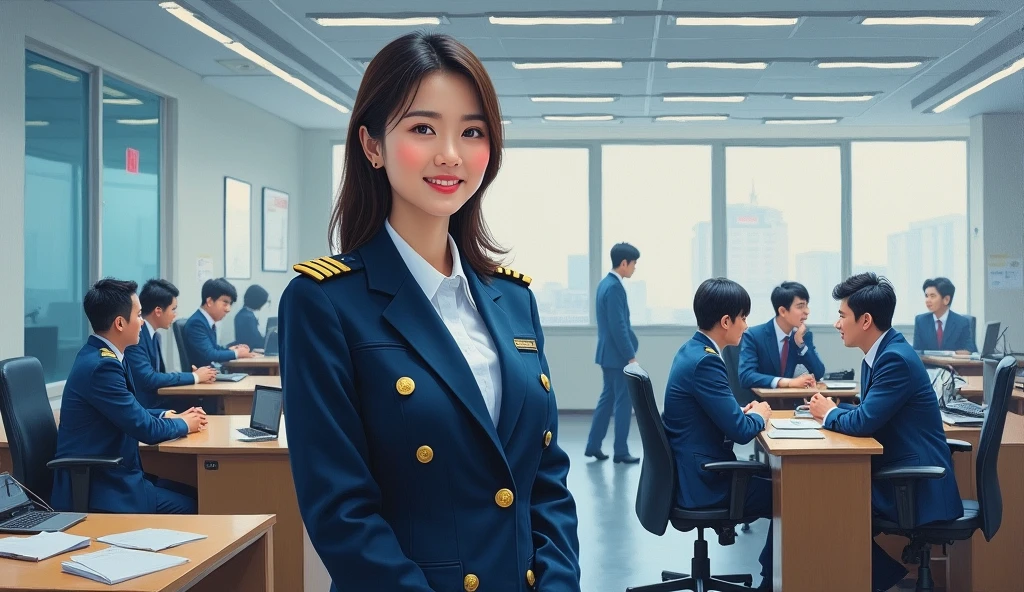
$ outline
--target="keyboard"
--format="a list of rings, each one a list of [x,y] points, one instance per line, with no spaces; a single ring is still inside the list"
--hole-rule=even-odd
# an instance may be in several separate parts
[[[276,436],[253,428],[238,428],[238,432],[242,434],[247,438],[246,442],[268,441],[276,439]]]
[[[7,529],[30,529],[58,515],[58,512],[31,511],[13,518],[2,523],[0,523],[0,527]]]
[[[945,405],[945,411],[962,415],[969,417],[984,418],[984,411],[980,405],[966,400],[956,400],[958,401],[948,402]]]

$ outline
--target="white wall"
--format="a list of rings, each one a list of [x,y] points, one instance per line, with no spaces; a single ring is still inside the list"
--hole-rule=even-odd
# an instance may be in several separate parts
[[[0,3],[0,253],[0,277],[10,278],[0,297],[0,358],[21,355],[23,348],[23,302],[24,102],[24,53],[27,40],[49,47],[174,100],[177,117],[175,156],[171,217],[163,229],[171,237],[170,278],[182,291],[180,313],[191,314],[199,304],[201,286],[196,277],[196,257],[213,256],[215,276],[223,274],[223,177],[232,176],[252,184],[252,279],[232,281],[241,295],[251,282],[262,284],[271,294],[273,308],[263,315],[273,315],[280,295],[293,273],[262,273],[262,187],[267,186],[291,194],[290,213],[289,261],[298,261],[303,202],[302,133],[299,128],[202,82],[201,77],[55,4],[34,0],[5,0]],[[234,337],[230,316],[219,333],[224,342]]]

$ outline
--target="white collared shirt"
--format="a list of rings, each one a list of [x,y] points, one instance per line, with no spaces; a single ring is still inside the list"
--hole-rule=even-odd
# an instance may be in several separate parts
[[[792,343],[792,335],[784,332],[781,328],[777,317],[773,322],[777,339],[777,345],[781,364],[781,355],[784,345],[784,339],[789,335]],[[782,377],[776,377],[772,380],[771,388],[778,388],[778,384],[782,379]],[[808,347],[805,342],[804,347],[798,352],[801,356],[806,354]],[[785,373],[785,368],[781,368],[782,372]]]
[[[440,273],[412,248],[386,220],[386,229],[408,269],[449,331],[465,358],[473,374],[495,427],[499,420],[502,392],[502,380],[500,363],[493,340],[478,310],[471,293],[468,279],[463,269],[458,249],[454,240],[449,234],[448,239],[453,261],[452,274],[447,277]]]
[[[947,323],[950,311],[948,307],[943,316],[939,317],[933,313],[933,327],[937,322],[941,321],[941,325],[944,332],[947,328]]]
[[[891,328],[883,333],[874,343],[865,355],[863,359],[869,369],[873,368],[874,361],[875,361],[880,344],[892,329]],[[823,419],[823,425],[827,425],[828,417],[839,408],[837,407],[829,411]],[[866,393],[861,393],[862,400]]]
[[[212,328],[216,325],[216,321],[212,317],[204,308],[200,307],[200,311],[207,321],[208,325]]]
[[[144,321],[146,330],[148,330],[150,336],[155,342],[156,330],[148,321]],[[198,373],[192,372],[194,384],[199,384],[199,378]],[[155,372],[159,368],[154,368]],[[209,319],[209,315],[206,315]],[[184,368],[181,370],[185,370]],[[161,350],[162,353],[162,347]]]
[[[99,335],[94,335],[101,341],[108,346],[108,347],[116,356],[119,363],[123,362],[124,354],[111,342],[107,339]]]
[[[156,334],[156,329],[148,322],[150,321],[144,321],[145,326],[148,331],[151,338],[154,338]]]
[[[622,283],[623,281],[623,276],[621,276],[618,272],[613,269],[609,272],[612,274]]]

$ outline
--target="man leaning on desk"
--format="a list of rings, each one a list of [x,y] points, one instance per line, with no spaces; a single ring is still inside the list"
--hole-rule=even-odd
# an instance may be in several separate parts
[[[913,340],[913,348],[918,351],[935,350],[977,352],[975,336],[969,318],[950,310],[956,287],[949,279],[942,277],[925,280],[923,287],[926,307],[930,313],[919,314],[915,319],[915,326]]]
[[[861,369],[861,405],[838,405],[817,392],[810,400],[810,413],[827,429],[852,436],[875,438],[883,447],[883,455],[871,457],[872,474],[890,467],[938,466],[946,469],[945,477],[920,481],[917,491],[917,525],[957,519],[963,515],[963,507],[953,471],[951,456],[946,440],[936,396],[923,363],[903,335],[890,326],[897,300],[889,281],[872,273],[863,273],[849,278],[833,290],[833,298],[840,301],[839,318],[835,325],[846,347],[857,347],[865,353]],[[907,574],[907,570],[873,542],[872,565],[872,589],[878,591],[890,590]],[[891,482],[873,481],[871,498],[873,512],[897,522],[896,495]]]
[[[740,382],[744,388],[799,388],[814,387],[819,379],[824,376],[825,368],[815,349],[812,333],[808,330],[806,323],[809,313],[809,293],[801,283],[787,281],[776,287],[771,294],[771,301],[776,314],[775,318],[762,325],[751,328],[743,335],[739,359]],[[798,377],[794,376],[798,365],[803,365],[809,372]]]

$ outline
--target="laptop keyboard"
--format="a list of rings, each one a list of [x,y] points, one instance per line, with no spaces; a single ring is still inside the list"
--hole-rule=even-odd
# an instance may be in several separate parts
[[[969,417],[982,418],[984,417],[984,411],[980,405],[966,400],[958,400],[956,401],[945,403],[945,411]]]
[[[32,511],[16,517],[0,524],[3,528],[8,529],[14,528],[21,529],[27,529],[32,528],[58,515],[58,512],[50,512]]]
[[[255,438],[259,440],[249,440],[252,441],[259,441],[264,440],[268,441],[276,438],[272,435],[267,433],[253,428],[239,428],[238,431],[248,438]]]

